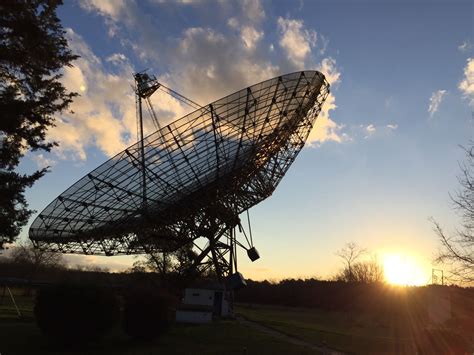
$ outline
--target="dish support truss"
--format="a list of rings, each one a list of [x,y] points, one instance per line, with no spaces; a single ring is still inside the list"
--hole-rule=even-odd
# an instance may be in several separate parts
[[[162,128],[121,152],[75,183],[52,202],[40,213],[31,226],[29,236],[37,248],[59,252],[92,255],[124,255],[175,251],[192,243],[198,254],[194,261],[193,269],[202,270],[213,266],[220,278],[230,275],[237,270],[236,245],[251,249],[236,239],[235,228],[240,226],[239,215],[271,195],[304,145],[329,91],[329,86],[323,74],[316,71],[303,71],[280,76],[249,87],[216,101],[181,118]],[[195,242],[204,237],[208,242],[204,247]]]

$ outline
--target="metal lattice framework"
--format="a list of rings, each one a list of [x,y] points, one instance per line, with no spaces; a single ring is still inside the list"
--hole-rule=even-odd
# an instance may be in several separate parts
[[[115,156],[79,180],[48,205],[33,222],[28,234],[36,247],[60,252],[105,255],[149,253],[155,251],[174,251],[200,238],[207,238],[207,245],[200,248],[194,265],[213,265],[220,275],[232,273],[232,256],[236,242],[234,229],[239,223],[239,214],[270,196],[302,148],[329,92],[329,86],[323,74],[316,71],[303,71],[276,77],[234,93],[199,109],[158,130]]]

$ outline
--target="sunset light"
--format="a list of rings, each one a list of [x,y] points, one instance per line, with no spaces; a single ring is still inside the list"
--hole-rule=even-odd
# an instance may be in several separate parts
[[[405,255],[395,254],[390,254],[383,257],[384,277],[389,284],[405,286],[419,286],[427,283],[427,276],[420,265],[415,261]]]

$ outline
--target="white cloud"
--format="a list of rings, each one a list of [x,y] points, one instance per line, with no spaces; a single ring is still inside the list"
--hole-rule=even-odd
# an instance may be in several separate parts
[[[341,130],[345,127],[342,125],[337,123],[330,118],[330,111],[336,109],[335,98],[331,93],[327,98],[318,117],[312,130],[309,135],[308,140],[308,144],[312,147],[316,147],[327,141],[332,141],[340,143],[344,141],[349,140],[347,134],[343,133],[341,135]]]
[[[333,58],[327,57],[329,58],[324,58],[318,66],[317,64],[317,69],[325,75],[327,81],[332,85],[339,83],[340,78],[341,74],[338,69],[336,63],[336,62]]]
[[[317,33],[313,30],[309,30],[304,28],[303,20],[285,19],[279,16],[277,22],[280,33],[280,38],[279,45],[285,50],[288,60],[292,62],[297,68],[301,69],[304,67],[305,61],[311,53],[311,47],[315,46],[317,38]]]
[[[263,8],[262,4],[260,0],[243,0],[241,3],[244,16],[249,20],[253,22],[258,22],[264,19],[265,17],[265,12]]]
[[[82,8],[89,11],[96,11],[103,16],[108,17],[115,21],[118,20],[122,12],[126,6],[125,0],[81,0],[79,3]]]
[[[263,36],[263,31],[257,31],[254,27],[250,26],[243,26],[241,30],[241,37],[246,49],[251,50],[255,49],[255,47],[257,43]]]
[[[55,165],[56,163],[57,162],[53,159],[45,157],[46,156],[42,153],[38,154],[31,153],[30,155],[29,153],[30,158],[35,162],[39,169],[42,169],[47,167],[51,167]]]
[[[119,64],[128,62],[128,60],[126,56],[124,54],[120,53],[115,53],[106,58],[106,61],[117,65]]]
[[[136,141],[136,122],[134,93],[132,88],[133,80],[131,74],[134,70],[124,55],[114,55],[107,58],[114,63],[117,73],[113,74],[106,72],[100,59],[96,57],[80,36],[68,29],[67,34],[71,50],[81,57],[74,62],[74,67],[69,67],[64,70],[63,83],[69,91],[81,91],[80,96],[76,97],[70,108],[70,112],[63,113],[57,119],[56,126],[50,129],[49,136],[60,144],[54,152],[63,158],[70,158],[83,160],[87,159],[86,148],[94,146],[110,157]],[[157,96],[157,107],[166,107],[180,115],[183,111],[178,102],[172,98],[162,96]],[[146,133],[150,133],[154,128],[150,119],[145,124]]]
[[[86,159],[86,148],[94,146],[110,157],[117,153],[136,141],[136,120],[134,94],[132,88],[133,80],[130,74],[134,71],[125,56],[115,56],[113,61],[117,68],[118,74],[106,73],[101,62],[91,60],[94,56],[88,47],[81,51],[75,50],[82,57],[75,63],[75,67],[65,69],[64,84],[70,90],[75,90],[79,87],[86,86],[87,88],[71,105],[72,114],[64,114],[58,119],[57,126],[50,130],[50,137],[60,142],[60,147],[55,151],[64,157],[71,157],[82,160]],[[187,112],[175,98],[163,94],[155,94],[152,101],[162,125],[183,115]],[[85,45],[79,36],[70,33],[72,49]],[[156,129],[149,117],[145,115],[145,134],[149,134]],[[165,106],[166,110],[159,110]]]
[[[458,50],[462,52],[466,52],[470,50],[472,47],[472,45],[468,39],[466,42],[465,40],[462,44],[458,46]]]
[[[428,109],[428,111],[430,114],[430,116],[432,116],[437,112],[442,101],[447,92],[446,90],[439,90],[434,92],[433,92],[429,100],[430,102]]]
[[[178,39],[178,45],[173,50],[173,60],[169,73],[169,78],[173,81],[171,85],[186,95],[198,102],[204,104],[219,98],[228,93],[269,78],[276,76],[279,72],[279,67],[264,58],[259,57],[254,51],[236,51],[236,47],[242,46],[242,39],[237,36],[228,36],[209,28],[189,28],[183,32],[182,37]]]
[[[233,17],[231,18],[227,21],[228,26],[233,29],[238,29],[239,25],[239,20],[238,22],[237,18]]]
[[[474,108],[474,58],[470,58],[467,60],[467,64],[464,70],[464,76],[463,80],[459,84],[459,89],[463,94],[463,95],[468,101],[470,106]]]
[[[317,146],[327,141],[333,141],[341,143],[342,142],[351,140],[349,136],[345,133],[341,133],[344,125],[336,123],[335,121],[330,118],[330,112],[336,109],[337,107],[334,94],[331,92],[328,96],[316,121],[315,125],[308,138],[308,141],[311,146]],[[338,83],[340,79],[340,73],[337,69],[335,60],[331,58],[325,58],[316,68],[326,76],[326,80],[332,85]]]
[[[398,125],[396,124],[388,124],[386,127],[391,130],[396,130],[398,127]]]
[[[372,124],[370,124],[364,127],[363,125],[360,127],[364,128],[364,135],[365,133],[364,139],[368,139],[369,138],[376,133],[376,127]]]
[[[320,55],[324,55],[326,51],[329,44],[329,40],[324,36],[325,35],[319,34],[319,40],[321,43],[320,50],[319,48],[319,53]]]
[[[272,44],[263,51],[258,44],[264,39],[260,23],[266,16],[261,2],[253,0],[239,2],[238,8],[227,2],[220,2],[215,5],[226,9],[227,13],[234,10],[235,15],[229,19],[223,19],[223,23],[240,34],[226,33],[210,28],[195,27],[185,29],[179,36],[162,40],[157,33],[155,22],[134,2],[121,2],[118,10],[109,9],[108,2],[102,3],[98,0],[82,0],[81,6],[89,11],[93,11],[104,17],[106,23],[114,30],[123,26],[134,31],[123,31],[121,41],[122,45],[132,48],[141,60],[149,66],[159,62],[166,63],[167,71],[158,79],[169,86],[198,102],[204,104],[247,86],[275,76],[299,69],[316,68],[325,74],[332,86],[340,80],[340,73],[333,58],[316,59],[316,55],[324,54],[328,39],[322,39],[322,48],[313,54],[313,49],[316,45],[317,35],[315,31],[306,27],[302,20],[279,17],[276,24],[279,33],[279,45],[285,53],[287,60],[275,62],[273,52],[278,51]],[[344,141],[343,126],[333,121],[329,114],[336,108],[334,93],[331,93],[310,136],[309,143],[321,143],[328,140]],[[115,120],[125,126],[121,131],[123,136],[132,135],[135,120],[127,115],[126,120],[114,115]],[[184,112],[182,107],[175,103],[167,103],[171,107],[161,112],[168,119],[179,116],[179,112]],[[120,54],[115,54],[106,59],[119,68],[129,65]],[[120,77],[128,77],[131,73],[120,70]],[[130,33],[142,33],[139,38],[130,38]],[[161,95],[159,99],[164,103],[166,95]],[[130,111],[134,110],[134,104],[129,103]],[[235,50],[240,47],[247,50]],[[157,107],[167,107],[156,104]],[[77,142],[76,147],[82,146]]]

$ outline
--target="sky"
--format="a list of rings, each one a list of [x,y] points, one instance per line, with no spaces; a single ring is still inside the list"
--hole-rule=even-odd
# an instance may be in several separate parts
[[[432,261],[438,246],[430,217],[435,218],[450,233],[459,223],[448,196],[458,188],[457,176],[464,153],[459,146],[474,138],[474,4],[470,1],[347,1],[252,1],[80,0],[66,2],[58,11],[72,51],[82,57],[64,71],[63,83],[69,90],[81,93],[68,111],[57,116],[57,126],[49,131],[49,138],[61,144],[51,153],[27,154],[20,169],[30,171],[38,167],[51,166],[51,171],[26,193],[30,207],[39,211],[74,182],[107,159],[136,141],[136,123],[132,73],[147,69],[163,83],[199,103],[205,104],[250,85],[283,74],[300,70],[321,70],[331,84],[331,95],[327,100],[306,145],[272,196],[250,210],[254,242],[262,258],[252,264],[241,251],[238,268],[247,278],[276,280],[287,277],[329,277],[342,265],[335,253],[351,240],[382,258],[392,254],[414,261],[427,282],[431,273]],[[161,122],[168,123],[191,111],[171,97],[158,93],[151,97]],[[69,262],[105,265],[112,270],[120,270],[132,265],[133,257],[111,257],[71,256]],[[153,129],[150,119],[144,126],[149,133]]]

